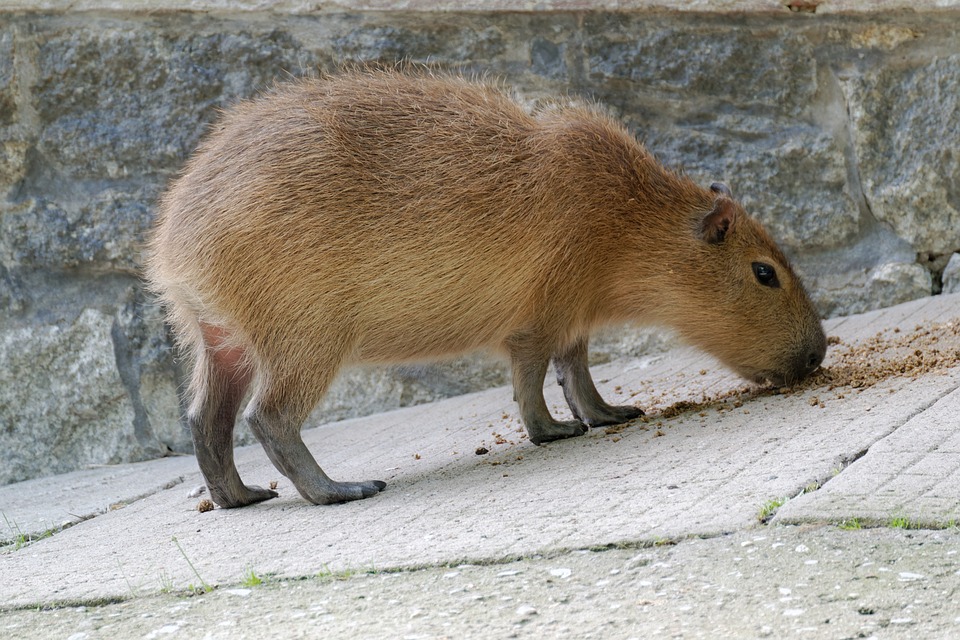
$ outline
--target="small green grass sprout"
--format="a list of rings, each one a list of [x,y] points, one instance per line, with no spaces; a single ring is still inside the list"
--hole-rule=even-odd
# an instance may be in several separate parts
[[[842,530],[859,530],[863,528],[861,521],[857,518],[850,518],[839,523],[837,527]]]
[[[769,500],[761,506],[757,515],[758,522],[765,523],[775,514],[775,512],[788,501],[786,497],[782,497]]]
[[[264,580],[256,574],[252,567],[248,567],[244,574],[241,582],[242,586],[250,588],[262,585]]]

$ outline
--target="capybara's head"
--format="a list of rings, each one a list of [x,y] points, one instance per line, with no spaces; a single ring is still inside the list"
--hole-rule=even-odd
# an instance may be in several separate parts
[[[797,382],[818,368],[825,356],[826,339],[819,316],[788,260],[761,224],[743,210],[725,185],[718,183],[710,186],[715,198],[712,210],[693,221],[695,241],[695,263],[683,276],[694,278],[683,285],[677,304],[683,308],[681,317],[672,323],[689,341],[706,350],[744,377],[757,382],[768,381],[776,385],[787,385]]]

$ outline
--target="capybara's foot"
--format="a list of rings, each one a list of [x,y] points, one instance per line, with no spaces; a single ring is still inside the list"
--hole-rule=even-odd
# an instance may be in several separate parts
[[[225,491],[223,487],[209,486],[210,491],[213,501],[223,508],[233,508],[240,507],[278,497],[278,492],[257,486],[249,486],[240,484],[239,487],[233,487],[231,491]]]
[[[630,421],[645,415],[644,411],[637,407],[630,405],[604,405],[588,416],[580,416],[582,420],[588,427],[593,428],[618,424]]]
[[[588,429],[582,422],[576,420],[572,421],[558,421],[553,420],[534,424],[528,424],[527,428],[530,440],[534,444],[538,445],[557,440],[569,438],[584,435]]]
[[[380,480],[360,482],[346,482],[322,481],[318,479],[318,481],[296,486],[301,494],[308,500],[318,505],[342,503],[370,497],[385,489],[386,483]]]

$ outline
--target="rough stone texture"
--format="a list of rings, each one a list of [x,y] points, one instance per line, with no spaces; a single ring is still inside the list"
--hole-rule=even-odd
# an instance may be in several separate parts
[[[586,8],[595,10],[634,11],[664,11],[698,13],[717,13],[750,12],[764,14],[816,13],[821,14],[852,14],[924,9],[930,10],[947,9],[960,5],[960,0],[812,0],[808,2],[785,2],[781,0],[332,0],[324,5],[356,11],[374,10],[399,12],[408,11],[435,11],[439,12],[464,11],[582,11]],[[162,8],[172,10],[203,12],[207,11],[254,12],[269,11],[286,14],[311,14],[317,11],[318,3],[314,0],[164,0]],[[71,0],[68,7],[75,11],[115,10],[154,12],[159,4],[154,0]],[[0,0],[0,9],[15,10],[64,10],[63,0]]]
[[[938,254],[948,253],[957,249],[960,224],[960,153],[956,150],[960,136],[960,54],[881,67],[846,82],[857,153],[860,163],[864,193],[875,216],[892,227],[897,234],[911,243],[917,251]]]
[[[269,85],[285,69],[299,69],[298,48],[288,33],[267,29],[233,28],[226,32],[180,34],[188,24],[176,19],[163,28],[140,28],[127,22],[103,19],[86,21],[68,20],[35,21],[22,26],[21,39],[29,39],[37,54],[31,63],[30,106],[36,121],[36,140],[27,153],[24,178],[19,182],[0,222],[0,256],[7,267],[72,268],[82,266],[135,272],[140,260],[139,245],[151,220],[153,205],[163,186],[196,143],[217,108]]]
[[[954,253],[951,256],[942,274],[942,293],[956,293],[960,292],[960,253]]]
[[[57,326],[19,329],[3,333],[0,343],[0,387],[2,394],[0,420],[0,448],[4,453],[4,464],[0,466],[0,483],[9,483],[37,475],[37,458],[41,461],[41,470],[46,474],[62,472],[87,464],[118,462],[126,458],[128,450],[140,451],[145,444],[130,437],[134,411],[116,366],[111,335],[112,318],[92,309],[85,309],[73,325],[62,329]]]
[[[0,0],[0,332],[4,342],[0,416],[6,438],[16,434],[1,482],[97,463],[130,460],[191,447],[176,392],[185,380],[160,319],[137,279],[143,239],[157,198],[221,108],[287,77],[336,68],[341,62],[406,60],[503,78],[531,108],[548,95],[602,102],[629,125],[666,164],[681,167],[700,182],[725,181],[784,245],[825,316],[867,310],[958,287],[955,263],[947,263],[960,241],[960,48],[958,3],[910,4],[914,13],[882,13],[887,3],[823,3],[814,14],[792,14],[779,2],[739,0],[719,4],[655,2],[597,3],[585,13],[581,2],[486,4],[520,11],[482,12],[474,5],[414,2],[398,7],[350,0],[317,9],[314,2],[171,1],[169,13],[135,3],[84,1],[68,11],[58,6]],[[469,357],[446,365],[346,372],[311,419],[318,422],[403,406],[506,382],[504,364]],[[657,350],[671,339],[616,330],[596,342],[596,362]],[[68,379],[71,411],[55,431]],[[237,441],[250,441],[249,432],[239,429]],[[704,13],[670,14],[695,7]],[[56,466],[46,459],[58,447]]]
[[[0,126],[7,126],[13,123],[16,114],[13,59],[13,37],[10,31],[0,31]]]

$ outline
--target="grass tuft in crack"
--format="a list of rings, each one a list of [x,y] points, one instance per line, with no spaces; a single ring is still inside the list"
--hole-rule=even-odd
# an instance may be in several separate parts
[[[788,499],[784,497],[769,500],[761,506],[756,517],[760,523],[765,523],[769,521],[780,507],[786,503]]]
[[[857,518],[851,518],[838,523],[837,527],[842,530],[859,530],[863,528],[861,521]]]
[[[252,567],[248,567],[244,574],[241,583],[242,586],[250,588],[262,585],[264,580],[256,574]]]
[[[0,538],[0,550],[8,547],[12,547],[14,551],[18,551],[29,544],[36,541],[51,537],[55,533],[55,529],[48,529],[39,535],[35,535],[23,532],[19,525],[15,521],[11,521],[5,513],[0,512],[7,528],[13,536],[9,539]]]

